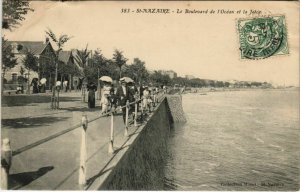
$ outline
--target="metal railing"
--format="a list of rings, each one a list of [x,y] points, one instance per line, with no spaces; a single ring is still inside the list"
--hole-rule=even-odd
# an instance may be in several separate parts
[[[12,157],[22,153],[56,138],[76,129],[81,127],[81,135],[80,156],[79,177],[78,184],[85,186],[87,181],[86,177],[86,173],[87,167],[86,169],[87,155],[87,146],[86,148],[87,140],[86,133],[89,123],[93,122],[103,117],[110,116],[111,120],[110,121],[110,130],[108,152],[110,154],[114,153],[114,113],[118,110],[122,110],[120,109],[126,108],[126,114],[124,130],[124,136],[128,138],[128,128],[129,110],[130,106],[134,106],[134,126],[139,126],[137,125],[138,111],[138,104],[144,99],[138,99],[130,103],[127,99],[126,105],[118,107],[117,109],[112,110],[97,117],[93,118],[89,121],[87,116],[84,112],[81,119],[81,122],[73,126],[68,128],[42,139],[13,151],[10,145],[10,140],[7,138],[3,139],[2,143],[1,160],[1,189],[8,189],[8,180],[9,170],[11,166]],[[158,92],[156,96],[155,103],[159,103],[163,100],[164,96],[163,92]],[[144,109],[141,102],[141,116],[145,115],[144,114]]]

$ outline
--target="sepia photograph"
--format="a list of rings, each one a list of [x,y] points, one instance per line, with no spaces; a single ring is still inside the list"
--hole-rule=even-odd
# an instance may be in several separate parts
[[[300,191],[300,81],[299,76],[300,56],[300,6],[299,1],[91,1],[58,1],[2,0],[1,65],[1,190],[35,190],[82,191],[87,190],[154,191]]]

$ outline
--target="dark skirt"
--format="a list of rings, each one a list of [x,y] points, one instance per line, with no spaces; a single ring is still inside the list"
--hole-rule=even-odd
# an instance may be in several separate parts
[[[91,108],[95,108],[95,91],[93,90],[89,90],[88,95],[88,107]]]
[[[44,85],[40,85],[39,92],[41,93],[45,93],[45,85],[43,84]]]
[[[38,86],[37,85],[33,85],[33,93],[38,93]]]

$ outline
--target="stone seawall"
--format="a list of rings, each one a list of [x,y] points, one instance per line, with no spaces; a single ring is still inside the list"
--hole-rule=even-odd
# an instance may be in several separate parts
[[[167,142],[170,130],[172,127],[172,123],[181,120],[185,120],[181,104],[177,103],[182,100],[179,95],[175,96],[166,97],[154,113],[149,119],[147,123],[140,131],[136,137],[131,143],[127,150],[114,167],[109,175],[98,189],[101,190],[163,190],[164,186],[164,163],[165,155],[167,155]],[[175,105],[176,109],[173,109]]]
[[[171,95],[167,96],[167,105],[171,120],[175,123],[178,122],[186,122],[186,119],[184,115],[182,104],[182,99],[181,95]]]

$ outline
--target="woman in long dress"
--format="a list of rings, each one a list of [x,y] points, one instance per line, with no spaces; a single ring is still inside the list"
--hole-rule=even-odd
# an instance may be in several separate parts
[[[95,92],[97,88],[95,84],[93,83],[91,83],[87,86],[88,90],[88,107],[91,108],[95,108]]]
[[[110,103],[109,99],[111,88],[112,90],[112,87],[110,83],[106,83],[103,87],[103,93],[101,99],[100,104],[102,108],[102,114],[107,113]]]
[[[147,86],[146,86],[143,92],[143,98],[142,96],[143,100],[142,106],[144,110],[149,109],[150,112],[150,109],[148,108],[149,104],[150,93]]]
[[[113,87],[112,87],[110,91],[109,99],[110,105],[110,110],[115,112],[115,111],[117,108],[117,96],[115,95],[115,91]]]

